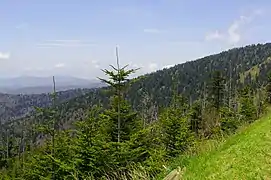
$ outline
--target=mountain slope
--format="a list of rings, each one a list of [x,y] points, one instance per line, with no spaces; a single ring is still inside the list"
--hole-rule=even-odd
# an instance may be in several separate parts
[[[184,159],[176,160],[175,166],[184,166],[185,168],[184,173],[182,179],[238,179],[269,179],[271,176],[271,155],[270,151],[271,143],[271,112],[269,108],[269,113],[260,119],[256,121],[248,127],[242,130],[237,134],[229,138],[216,149],[202,154],[198,156],[191,157]]]
[[[155,115],[162,108],[169,105],[173,96],[173,92],[177,89],[179,94],[181,94],[186,97],[191,101],[195,100],[199,98],[203,98],[205,92],[208,92],[208,84],[214,71],[218,70],[222,71],[223,75],[226,80],[225,93],[229,93],[229,84],[231,84],[231,95],[236,95],[236,90],[245,85],[251,85],[255,87],[258,87],[266,83],[267,78],[266,74],[271,67],[271,61],[269,60],[271,56],[271,43],[266,44],[250,45],[245,47],[237,48],[206,57],[196,60],[177,65],[171,68],[162,70],[139,77],[137,79],[129,88],[127,91],[127,98],[135,109],[141,111],[142,109],[149,110]],[[108,105],[108,95],[102,92],[106,88],[102,88],[91,91],[85,95],[77,97],[58,106],[58,109],[60,113],[61,124],[70,124],[75,121],[85,117],[92,105],[99,103],[104,105]],[[145,99],[147,102],[144,108],[142,107],[142,103]],[[177,84],[177,88],[172,89],[175,82]]]
[[[19,94],[21,95],[6,94],[0,93],[0,119],[2,123],[7,121],[11,119],[14,119],[23,117],[34,110],[34,107],[47,107],[51,105],[51,98],[50,94],[46,93],[39,94],[25,95]],[[57,100],[58,104],[60,104],[70,100],[76,97],[84,95],[92,90],[88,89],[72,89],[74,90],[70,90],[57,92]]]
[[[246,46],[247,47],[236,48],[203,58],[177,65],[171,68],[158,71],[148,75],[139,83],[133,85],[131,92],[139,91],[143,90],[152,95],[151,98],[159,104],[167,105],[170,101],[170,98],[172,94],[172,85],[174,80],[178,85],[178,92],[187,97],[189,97],[193,100],[203,96],[204,84],[209,82],[213,72],[218,70],[222,72],[227,84],[225,88],[228,92],[229,82],[230,78],[231,80],[232,91],[240,87],[244,84],[251,84],[254,86],[259,86],[266,82],[267,79],[266,74],[269,69],[271,69],[271,62],[268,60],[271,56],[271,42],[266,44],[262,44]],[[135,95],[131,97],[133,103],[138,104],[142,101],[139,93],[134,93]],[[258,71],[257,76],[250,78],[253,74],[251,68],[257,67]],[[241,76],[246,72],[247,72],[247,76]]]

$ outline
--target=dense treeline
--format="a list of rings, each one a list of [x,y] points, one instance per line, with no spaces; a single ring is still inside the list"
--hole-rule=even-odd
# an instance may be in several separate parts
[[[26,179],[42,179],[46,178],[61,179],[123,179],[138,179],[142,178],[149,179],[161,171],[168,161],[194,147],[196,141],[206,138],[212,138],[226,134],[234,133],[239,126],[245,123],[250,123],[260,117],[265,111],[266,101],[270,101],[270,89],[271,79],[267,77],[267,73],[269,65],[269,50],[271,54],[271,44],[235,49],[181,65],[134,79],[128,80],[129,75],[136,69],[128,70],[119,67],[104,71],[109,78],[101,80],[111,86],[107,88],[92,90],[88,96],[78,97],[68,102],[58,104],[58,95],[54,93],[50,101],[52,106],[44,109],[38,108],[36,112],[32,117],[20,119],[1,126],[0,163],[3,176],[9,178],[16,177]],[[233,59],[237,57],[240,66],[224,57]],[[67,128],[76,120],[71,129]],[[190,76],[191,80],[185,79]]]

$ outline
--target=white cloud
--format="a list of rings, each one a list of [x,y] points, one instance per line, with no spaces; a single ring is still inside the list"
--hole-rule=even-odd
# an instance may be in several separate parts
[[[99,60],[94,60],[96,59],[92,60],[87,59],[83,61],[84,66],[83,64],[84,68],[86,67],[89,68],[89,67],[97,69],[101,68],[100,67],[100,65]]]
[[[159,69],[159,68],[158,64],[153,62],[148,64],[143,64],[141,63],[137,64],[139,63],[134,63],[130,61],[128,64],[129,67],[128,68],[138,69],[139,70],[135,73],[138,74],[143,74],[155,71]]]
[[[224,38],[224,35],[217,30],[216,31],[209,33],[206,35],[205,40],[209,41],[214,40],[219,40]]]
[[[55,68],[61,68],[65,67],[65,64],[63,63],[59,63],[55,65]]]
[[[9,52],[5,53],[4,52],[0,52],[0,59],[9,59],[10,57],[10,53]]]
[[[151,71],[156,71],[158,69],[158,65],[155,63],[150,63],[149,66],[148,66],[150,71],[153,72]]]
[[[144,29],[144,32],[147,33],[151,33],[156,34],[161,33],[161,30],[155,28],[151,28],[149,29]]]
[[[91,63],[93,64],[97,64],[99,62],[96,60],[92,60]]]
[[[258,9],[251,12],[247,15],[242,15],[231,24],[230,25],[227,30],[226,32],[220,32],[217,30],[213,32],[209,33],[205,36],[205,40],[207,41],[218,40],[222,40],[230,44],[231,45],[235,45],[238,43],[242,40],[242,32],[244,32],[247,25],[253,21],[256,17],[257,16],[262,15],[264,11],[260,9]]]
[[[135,69],[140,68],[138,69],[142,69],[143,65],[141,64],[134,63],[130,61],[129,63],[128,61],[128,67]]]
[[[91,64],[97,69],[100,68],[99,61],[95,60],[91,60]]]
[[[243,20],[246,20],[243,18],[238,19],[241,21],[236,21],[232,24],[231,25],[228,30],[228,40],[230,44],[234,44],[239,42],[241,39],[241,33],[239,32],[241,24],[242,24]]]
[[[246,16],[244,15],[240,16],[239,19],[235,20],[230,26],[228,29],[229,41],[230,44],[235,44],[241,41],[242,35],[241,30],[245,28],[244,26],[247,25],[253,21],[256,17],[257,16],[262,15],[264,11],[262,9],[258,9],[253,11],[251,11],[253,12]]]
[[[47,40],[47,41],[37,44],[38,47],[73,47],[90,46],[95,46],[96,44],[91,43],[79,40]]]

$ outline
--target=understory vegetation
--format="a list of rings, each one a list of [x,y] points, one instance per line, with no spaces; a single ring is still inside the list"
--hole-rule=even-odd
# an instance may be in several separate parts
[[[256,122],[250,125],[246,124],[237,130],[236,134],[216,140],[203,140],[193,151],[178,157],[171,162],[169,167],[162,172],[156,179],[163,179],[168,174],[172,173],[175,168],[180,171],[180,179],[226,179],[269,179],[271,172],[270,162],[271,162],[270,150],[271,130],[270,132],[271,120],[270,107],[269,112],[262,117]]]
[[[129,79],[129,76],[138,69],[128,69],[127,66],[120,67],[117,60],[117,67],[111,66],[112,70],[103,70],[108,79],[99,79],[110,86],[105,93],[111,96],[107,105],[100,103],[93,105],[87,117],[75,122],[72,129],[60,129],[61,115],[56,107],[57,97],[55,91],[52,95],[52,106],[48,108],[37,108],[36,121],[32,124],[30,130],[21,130],[21,139],[13,139],[6,135],[3,141],[3,137],[0,146],[0,166],[1,170],[0,177],[4,179],[52,179],[56,180],[69,179],[156,179],[158,174],[164,171],[172,160],[185,154],[199,148],[201,141],[214,139],[230,135],[236,132],[238,128],[245,124],[250,124],[262,116],[266,111],[267,104],[271,102],[271,77],[266,86],[260,85],[256,87],[248,86],[234,87],[222,71],[212,71],[210,81],[206,81],[198,99],[192,101],[190,97],[183,96],[179,93],[177,79],[172,78],[172,97],[168,106],[161,108],[157,111],[150,111],[147,107],[148,97],[147,95],[141,103],[139,110],[135,110],[127,99],[127,91],[138,79]],[[14,132],[5,132],[9,134]]]

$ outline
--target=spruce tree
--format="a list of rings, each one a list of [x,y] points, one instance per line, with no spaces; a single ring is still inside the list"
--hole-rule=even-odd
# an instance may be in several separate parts
[[[241,90],[240,91],[240,105],[241,105],[240,109],[240,113],[242,116],[243,121],[250,122],[251,122],[256,119],[257,115],[257,110],[254,104],[253,96],[252,95],[253,91],[252,91],[251,87],[247,86]]]
[[[193,137],[190,129],[189,128],[188,117],[181,114],[179,108],[170,107],[170,108],[165,109],[163,113],[159,116],[160,119],[162,138],[163,143],[165,146],[167,154],[169,157],[173,157],[177,156],[182,152],[186,150],[193,141]]]
[[[219,110],[223,103],[223,98],[225,82],[224,83],[225,79],[223,77],[221,72],[219,71],[215,71],[212,78],[211,82],[210,95],[212,105],[214,106],[217,111]]]
[[[129,79],[128,78],[131,74],[136,72],[137,69],[131,69],[127,70],[125,69],[129,66],[127,65],[121,68],[119,64],[119,61],[118,50],[116,47],[117,67],[115,67],[112,65],[109,66],[114,70],[108,70],[106,69],[102,70],[108,77],[109,79],[98,78],[103,82],[104,82],[109,85],[110,85],[113,90],[114,94],[112,98],[111,99],[110,108],[106,113],[110,118],[113,126],[112,131],[112,141],[117,142],[121,142],[128,139],[130,133],[134,128],[135,122],[132,122],[135,120],[136,114],[136,113],[132,111],[130,106],[126,100],[125,101],[124,94],[126,89],[129,85],[131,83]]]
[[[164,111],[160,114],[159,119],[161,130],[162,137],[161,138],[166,149],[166,152],[169,157],[173,157],[179,155],[179,154],[187,149],[193,141],[193,137],[191,129],[189,127],[189,123],[187,111],[188,111],[188,107],[187,100],[175,92],[170,107],[164,109]]]
[[[199,134],[199,130],[201,129],[202,123],[202,107],[200,101],[196,101],[192,106],[190,112],[190,128],[192,131],[193,132],[197,135]]]

